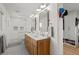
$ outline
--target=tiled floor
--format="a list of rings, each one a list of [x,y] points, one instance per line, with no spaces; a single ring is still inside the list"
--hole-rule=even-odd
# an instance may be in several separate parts
[[[7,50],[1,55],[29,55],[28,51],[25,49],[24,45],[25,44],[21,42],[19,45],[17,45],[7,48]]]

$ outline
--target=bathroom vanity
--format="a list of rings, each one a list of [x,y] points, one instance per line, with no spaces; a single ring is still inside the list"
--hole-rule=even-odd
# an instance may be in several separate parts
[[[31,33],[28,34],[27,32],[25,35],[24,44],[25,42],[25,47],[29,52],[31,55],[49,55],[50,53],[50,37],[43,35],[43,36],[39,34]]]

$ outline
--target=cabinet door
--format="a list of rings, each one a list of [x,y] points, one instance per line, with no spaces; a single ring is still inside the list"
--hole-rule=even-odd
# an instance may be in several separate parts
[[[44,39],[46,40],[42,40],[38,41],[38,55],[49,55],[50,53],[50,40],[48,39]]]
[[[32,56],[33,54],[33,49],[34,51],[33,47],[34,48],[31,42],[29,46],[29,51]]]
[[[43,46],[44,44],[43,50],[44,48],[44,55],[49,55],[50,53],[50,40],[49,39],[45,40],[44,40],[43,44],[44,42]]]
[[[32,40],[32,46],[31,50],[32,48],[32,53],[33,55],[37,55],[37,41],[33,39]]]
[[[38,55],[43,55],[44,53],[44,47],[43,49],[44,45],[44,44],[42,40],[38,41]]]
[[[31,45],[31,50],[30,51],[31,55],[37,55],[37,47],[33,45]]]
[[[37,52],[37,46],[33,46],[33,50],[34,48],[33,53],[35,55],[37,55],[38,50]]]
[[[28,35],[28,52],[29,50],[30,54],[33,54],[31,53],[32,47],[31,49],[32,44],[32,40]]]

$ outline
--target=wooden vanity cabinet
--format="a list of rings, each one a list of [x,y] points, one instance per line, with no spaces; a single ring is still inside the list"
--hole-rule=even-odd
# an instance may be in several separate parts
[[[38,43],[38,54],[41,55],[49,55],[50,53],[50,38],[46,38],[48,39],[39,40]]]
[[[49,55],[50,53],[50,38],[43,39],[39,40],[36,40],[27,35],[25,35],[25,40],[24,41],[26,49],[28,50],[31,55]]]

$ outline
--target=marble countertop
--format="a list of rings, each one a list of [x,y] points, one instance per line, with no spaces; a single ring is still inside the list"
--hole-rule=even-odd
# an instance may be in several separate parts
[[[49,37],[47,34],[43,34],[35,33],[24,33],[36,40],[40,40],[45,39]]]

